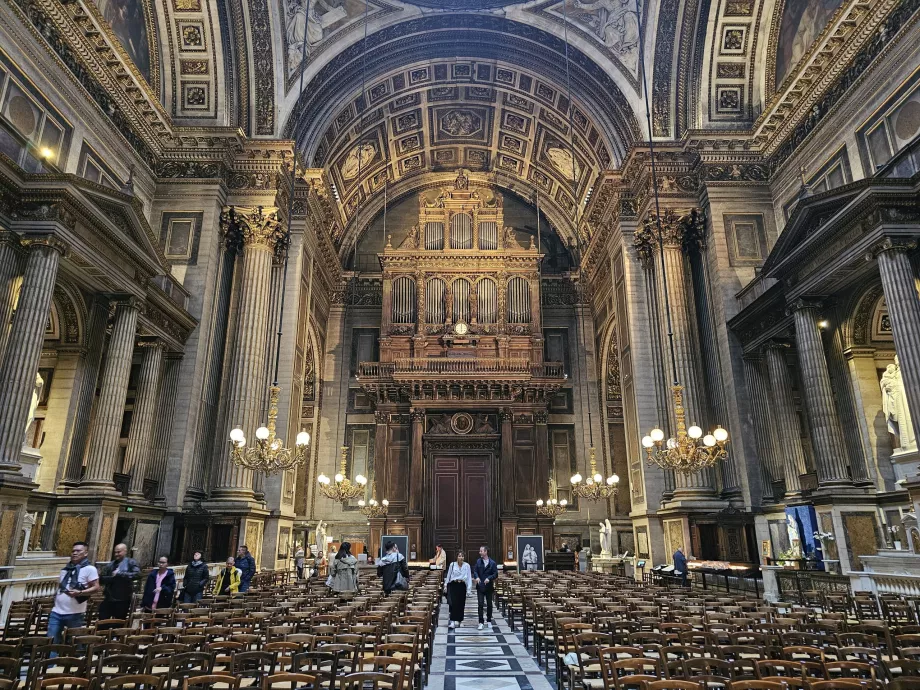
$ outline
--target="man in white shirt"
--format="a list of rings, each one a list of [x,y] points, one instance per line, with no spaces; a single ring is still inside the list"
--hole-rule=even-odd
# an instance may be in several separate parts
[[[72,547],[71,562],[62,570],[59,582],[59,586],[52,611],[49,618],[47,636],[53,638],[53,644],[62,644],[63,629],[83,627],[89,596],[100,589],[98,570],[88,561],[88,545],[84,542],[75,542]]]

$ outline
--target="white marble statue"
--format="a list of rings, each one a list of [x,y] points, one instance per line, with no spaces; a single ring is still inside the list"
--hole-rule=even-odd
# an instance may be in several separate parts
[[[26,513],[23,518],[22,525],[22,530],[24,534],[21,556],[26,556],[29,551],[29,546],[31,538],[31,533],[36,523],[36,513]]]
[[[328,547],[326,541],[326,523],[321,519],[317,524],[315,531],[316,535],[316,544],[321,554],[325,555]]]
[[[899,437],[900,452],[917,450],[917,441],[905,392],[904,385],[897,356],[896,355],[894,364],[889,364],[881,378],[880,385],[882,396],[882,407],[887,423],[889,431]]]
[[[39,403],[44,385],[44,381],[40,374],[36,372],[35,386],[33,390],[28,419],[26,424],[25,433],[27,433],[35,420],[36,413]]]
[[[611,553],[610,549],[611,545],[611,529],[609,520],[600,523],[600,529],[599,527],[601,546],[601,557],[610,557]]]
[[[536,570],[539,561],[537,552],[532,545],[528,544],[527,543],[521,556],[521,562],[524,570]]]

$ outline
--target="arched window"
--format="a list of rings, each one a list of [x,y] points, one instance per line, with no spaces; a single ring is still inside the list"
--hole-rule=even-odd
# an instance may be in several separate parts
[[[444,250],[444,224],[441,222],[428,222],[425,224],[424,247],[427,250]]]
[[[508,323],[531,323],[531,308],[530,285],[528,281],[520,277],[514,277],[508,281],[507,287]]]
[[[470,296],[471,286],[469,281],[463,278],[459,278],[454,281],[452,285],[453,289],[453,316],[454,322],[462,321],[466,323],[470,322]]]
[[[451,219],[450,229],[451,233],[450,245],[452,249],[472,249],[473,245],[472,220],[472,215],[465,213],[456,213]]]
[[[393,281],[393,287],[391,319],[393,323],[400,324],[408,324],[415,323],[416,317],[416,284],[413,278],[406,276],[402,276]]]
[[[445,312],[445,302],[446,284],[441,278],[432,278],[427,281],[426,288],[426,322],[433,324],[444,324],[446,315]]]
[[[495,281],[489,278],[484,278],[478,282],[477,287],[478,317],[479,322],[485,324],[492,324],[496,322],[497,314],[497,287]]]

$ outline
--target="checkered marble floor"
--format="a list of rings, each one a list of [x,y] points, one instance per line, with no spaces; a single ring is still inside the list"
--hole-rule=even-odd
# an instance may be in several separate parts
[[[464,620],[460,628],[453,630],[448,628],[449,615],[446,603],[442,605],[433,651],[431,670],[426,690],[553,690],[552,685],[523,644],[521,638],[510,630],[507,622],[495,606],[493,624],[487,625],[482,631],[477,630],[478,618],[476,593],[467,599]]]

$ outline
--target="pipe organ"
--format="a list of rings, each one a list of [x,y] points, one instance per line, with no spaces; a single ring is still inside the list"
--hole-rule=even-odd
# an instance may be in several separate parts
[[[433,543],[442,543],[451,555],[459,548],[475,551],[483,543],[499,545],[506,555],[518,531],[542,531],[549,539],[553,526],[538,523],[534,501],[545,494],[549,468],[547,427],[548,403],[566,382],[562,363],[544,361],[540,305],[539,252],[533,240],[520,244],[513,229],[504,226],[502,197],[491,189],[471,189],[463,171],[450,188],[445,188],[433,202],[426,194],[420,197],[418,221],[397,248],[388,240],[380,258],[383,280],[379,362],[358,362],[358,382],[375,406],[375,478],[378,494],[389,497],[388,530],[406,530],[412,550],[427,551]],[[385,522],[371,519],[371,543],[380,539]],[[480,514],[479,521],[457,521],[457,514]]]

